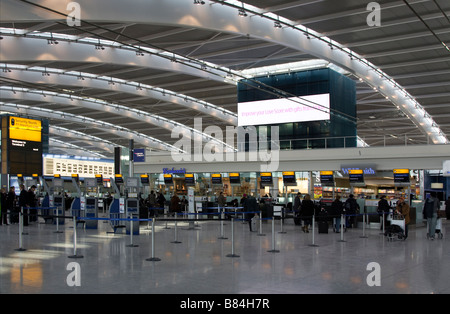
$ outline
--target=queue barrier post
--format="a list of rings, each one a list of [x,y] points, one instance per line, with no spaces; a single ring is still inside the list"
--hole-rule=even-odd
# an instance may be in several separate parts
[[[183,243],[180,241],[178,241],[177,237],[178,233],[177,222],[177,213],[175,213],[174,218],[175,216],[174,232],[174,241],[171,241],[171,243]]]
[[[73,216],[73,224],[74,222],[73,229],[73,250],[74,254],[67,257],[72,258],[83,258],[83,255],[78,255],[77,252],[77,227],[76,229],[77,221],[77,217],[75,216]]]
[[[129,247],[138,247],[138,245],[133,244],[133,232],[134,234],[133,228],[134,222],[132,214],[131,213],[129,217],[130,221],[130,244],[126,246]]]
[[[260,211],[259,214],[259,220],[260,222],[259,233],[256,235],[260,236],[264,236],[267,234],[263,234],[262,231],[262,211]]]
[[[337,241],[339,242],[347,242],[344,239],[344,228],[345,220],[344,222],[345,217],[342,213],[341,216],[341,220],[340,225],[341,223],[340,234],[340,240]]]
[[[313,247],[317,247],[319,246],[315,244],[315,215],[313,215],[312,218],[312,242],[309,246]]]
[[[23,241],[22,237],[23,233],[23,212],[22,214],[23,207],[21,207],[19,213],[19,248],[15,250],[18,251],[25,251],[27,250],[23,248]]]
[[[367,215],[364,213],[363,214],[363,232],[362,236],[359,237],[362,238],[367,238],[369,237],[365,235],[365,230],[366,220],[365,216]]]
[[[63,231],[60,231],[59,228],[59,217],[58,212],[59,214],[59,209],[57,206],[56,213],[57,211],[56,220],[56,231],[53,232],[56,233],[63,233]]]
[[[280,251],[275,249],[275,226],[274,228],[275,222],[274,217],[272,217],[272,249],[267,251],[268,252],[275,253],[279,253]]]
[[[224,236],[224,220],[222,217],[220,224],[220,237],[219,235],[218,239],[228,239],[228,238]]]
[[[152,256],[151,257],[146,259],[146,261],[161,261],[161,259],[156,257],[155,256],[155,236],[154,238],[155,232],[155,220],[157,220],[153,218],[152,221],[152,239],[151,237],[152,249],[151,247]]]
[[[384,235],[385,233],[385,213],[383,210],[382,217],[382,233],[380,233],[380,235]]]
[[[284,221],[284,217],[283,212],[284,214],[284,210],[283,208],[281,213],[280,220],[280,231],[278,233],[282,234],[286,234],[287,232],[283,230]]]
[[[239,257],[239,255],[235,254],[234,249],[234,218],[231,218],[231,238],[232,250],[231,254],[226,255],[226,257]]]

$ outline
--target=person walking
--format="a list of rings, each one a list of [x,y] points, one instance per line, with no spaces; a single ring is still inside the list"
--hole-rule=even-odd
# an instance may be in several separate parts
[[[405,202],[405,198],[404,197],[400,197],[397,203],[396,208],[396,214],[402,214],[405,220],[405,231],[404,229],[405,237],[405,241],[408,236],[408,226],[410,222],[410,205]]]
[[[423,212],[424,218],[427,219],[428,229],[428,236],[431,240],[435,240],[435,235],[437,219],[437,213],[440,208],[440,202],[438,198],[437,197],[435,192],[431,192],[429,199],[428,197],[424,203],[423,210]]]

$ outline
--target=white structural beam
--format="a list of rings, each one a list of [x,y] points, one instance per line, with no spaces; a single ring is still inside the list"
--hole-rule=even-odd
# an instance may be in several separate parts
[[[117,115],[127,118],[154,125],[172,131],[175,127],[179,128],[181,134],[187,138],[191,138],[195,135],[202,139],[202,141],[214,143],[220,147],[224,147],[224,149],[233,151],[235,149],[224,142],[193,128],[188,127],[180,123],[136,109],[117,104],[108,103],[102,100],[86,98],[64,94],[49,92],[42,90],[33,90],[20,88],[16,88],[4,86],[0,86],[0,99],[5,100],[13,100],[17,101],[24,100],[33,101],[41,103],[54,103],[69,106],[83,107],[90,110],[94,110]]]
[[[133,67],[145,68],[169,71],[222,82],[226,80],[226,73],[212,68],[205,69],[203,64],[195,62],[191,62],[186,59],[168,54],[159,54],[155,51],[138,55],[135,51],[146,49],[136,47],[136,50],[126,49],[121,46],[108,46],[101,41],[96,42],[91,40],[83,42],[75,39],[66,41],[58,39],[58,45],[51,45],[45,40],[50,34],[39,37],[26,37],[6,36],[3,31],[2,47],[0,55],[0,62],[11,63],[21,63],[25,61],[52,62],[79,62],[99,64],[107,63]],[[103,49],[95,49],[100,45]],[[56,38],[56,34],[52,37]]]
[[[29,67],[22,65],[10,64],[12,65],[0,64],[0,68],[8,68],[12,72],[6,71],[0,72],[0,76],[8,79],[31,83],[57,85],[92,88],[112,91],[116,93],[125,93],[141,97],[154,99],[175,104],[192,109],[226,122],[232,125],[237,125],[237,115],[227,110],[225,110],[211,103],[169,90],[140,83],[116,78],[109,76],[100,76],[89,73],[74,71],[64,71],[60,69],[37,67]],[[42,73],[47,73],[51,75],[42,75]]]
[[[57,148],[64,151],[68,154],[74,154],[78,156],[98,157],[99,158],[107,158],[106,156],[99,153],[93,152],[82,147],[69,143],[59,140],[50,137],[49,141],[49,145],[51,149],[53,148]]]
[[[179,152],[180,149],[144,134],[130,130],[126,128],[113,125],[109,123],[96,120],[87,117],[41,108],[35,108],[28,106],[11,103],[0,102],[0,110],[2,111],[50,119],[65,121],[68,119],[72,122],[82,125],[88,125],[93,128],[115,135],[115,136],[127,139],[132,139],[137,143],[139,143],[147,147],[165,151],[172,151]]]
[[[73,140],[84,142],[88,142],[92,145],[94,145],[96,149],[100,149],[105,151],[109,153],[113,153],[115,147],[119,146],[109,141],[81,132],[64,128],[59,126],[49,125],[49,132],[51,135],[60,136],[65,138],[69,138]]]

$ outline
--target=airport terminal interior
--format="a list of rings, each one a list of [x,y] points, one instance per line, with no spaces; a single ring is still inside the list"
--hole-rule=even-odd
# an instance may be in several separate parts
[[[0,109],[1,139],[0,294],[155,294],[192,296],[192,303],[172,302],[175,308],[240,309],[268,305],[231,301],[202,303],[201,295],[264,296],[302,294],[450,294],[449,243],[450,213],[450,2],[443,0],[341,0],[145,0],[76,0],[0,0]]]

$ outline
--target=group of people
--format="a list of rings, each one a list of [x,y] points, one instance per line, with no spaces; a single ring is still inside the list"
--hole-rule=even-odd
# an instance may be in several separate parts
[[[359,212],[360,207],[355,198],[353,194],[350,194],[348,199],[344,202],[341,201],[341,197],[338,195],[332,203],[330,208],[328,212],[324,213],[327,217],[334,217],[334,228],[335,232],[340,232],[341,222],[341,215],[343,214],[350,215],[346,217],[346,225],[352,226],[355,220],[355,216],[350,216]],[[312,223],[312,216],[314,215],[317,208],[313,201],[311,199],[310,195],[306,193],[302,200],[302,194],[298,192],[294,200],[293,207],[296,217],[300,218],[303,222],[302,228],[303,232],[308,233],[310,227]],[[321,213],[319,211],[319,216]]]
[[[23,225],[28,227],[29,222],[33,222],[37,221],[37,201],[35,193],[36,187],[35,185],[31,186],[27,191],[23,184],[19,184],[20,192],[19,196],[16,195],[15,188],[14,186],[11,186],[7,194],[5,188],[1,188],[0,194],[0,204],[1,210],[0,225],[6,225],[19,222],[19,212],[21,207],[23,210]],[[9,223],[8,220],[8,213],[9,215]]]
[[[145,200],[144,205],[148,207],[154,214],[156,216],[164,211],[164,207],[167,201],[164,195],[160,192],[156,192],[156,193],[152,190],[148,196]],[[185,196],[179,197],[177,193],[174,193],[170,200],[170,204],[169,209],[170,212],[180,212],[185,210],[188,202]]]

